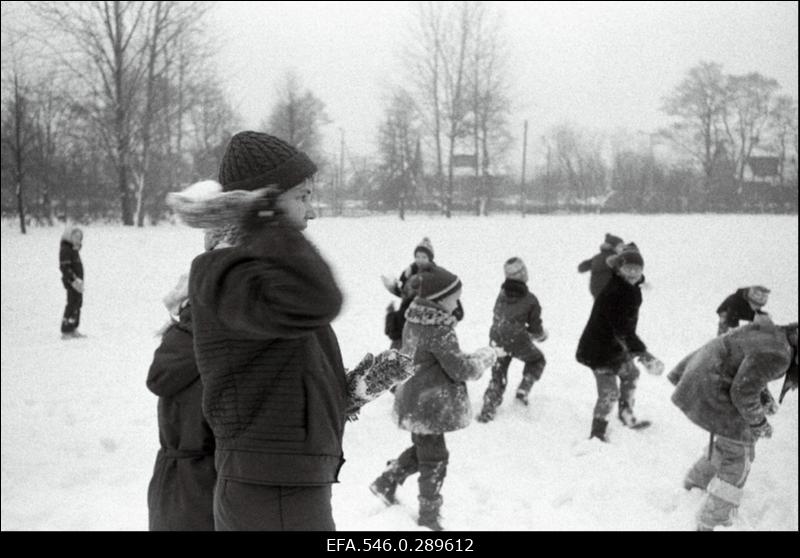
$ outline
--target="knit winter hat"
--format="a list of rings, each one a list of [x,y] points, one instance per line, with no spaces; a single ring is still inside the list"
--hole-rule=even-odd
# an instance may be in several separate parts
[[[627,264],[631,264],[635,265],[644,266],[644,260],[636,244],[632,242],[623,247],[622,252],[611,256],[606,260],[608,265],[614,269],[618,269]]]
[[[616,236],[610,233],[606,233],[604,243],[608,245],[613,248],[619,244],[624,242],[622,238]]]
[[[457,276],[445,269],[437,266],[429,270],[422,272],[417,275],[420,283],[417,291],[419,296],[434,302],[439,301],[456,292],[461,289],[462,285],[460,280]]]
[[[414,256],[418,252],[422,252],[427,254],[430,261],[434,261],[434,253],[432,243],[428,237],[424,237],[420,242],[414,249]]]
[[[528,282],[528,273],[524,262],[519,257],[512,257],[505,262],[504,267],[505,278],[517,280],[524,282]]]
[[[250,191],[276,184],[279,190],[286,191],[299,184],[316,173],[317,167],[304,152],[300,151],[277,137],[254,131],[244,131],[235,135],[230,139],[220,165],[218,179],[224,191],[242,190]]]

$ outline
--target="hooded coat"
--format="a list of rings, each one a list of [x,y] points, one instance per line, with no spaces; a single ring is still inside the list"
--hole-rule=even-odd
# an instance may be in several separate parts
[[[189,531],[200,530],[214,530],[213,499],[216,476],[214,465],[214,437],[201,409],[202,387],[195,360],[192,336],[191,310],[189,305],[180,310],[179,320],[166,330],[156,351],[147,376],[147,388],[158,396],[158,419],[160,446],[148,492],[149,530]]]
[[[761,395],[769,382],[784,377],[793,363],[796,349],[789,340],[787,328],[769,323],[758,323],[746,325],[727,334],[715,338],[687,356],[668,374],[668,378],[676,387],[671,399],[691,421],[707,431],[732,439],[747,442],[754,440],[750,427],[763,422],[766,418]]]
[[[604,367],[615,367],[629,359],[635,354],[646,350],[646,346],[636,333],[639,311],[642,301],[641,291],[638,285],[631,284],[615,273],[608,283],[596,298],[589,319],[580,339],[576,354],[577,361],[593,369]]]
[[[466,381],[478,379],[486,368],[491,367],[496,358],[493,350],[487,347],[469,355],[461,351],[454,329],[457,319],[433,302],[417,297],[407,311],[403,337],[403,350],[414,355],[415,373],[411,378],[397,388],[395,395],[394,416],[400,428],[418,434],[440,434],[464,428],[470,424],[472,416]]]
[[[216,249],[194,258],[190,274],[189,291],[195,326],[194,348],[204,386],[203,409],[216,438],[216,466],[219,477],[246,483],[286,486],[319,486],[337,482],[339,470],[344,461],[341,444],[345,421],[346,381],[338,341],[330,324],[340,311],[343,297],[327,264],[300,231],[279,224],[266,227],[241,246]]]

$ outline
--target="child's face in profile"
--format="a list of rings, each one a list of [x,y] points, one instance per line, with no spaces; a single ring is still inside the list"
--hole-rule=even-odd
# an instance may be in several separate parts
[[[442,306],[447,312],[452,313],[457,307],[458,303],[461,293],[461,288],[459,290],[439,301],[438,304]]]
[[[315,214],[311,205],[312,183],[309,179],[302,183],[282,193],[278,198],[276,203],[277,207],[282,213],[282,217],[288,225],[301,231],[307,228],[307,221],[315,218]]]
[[[72,240],[73,247],[79,251],[82,245],[82,240],[83,236],[80,230],[73,231],[71,236]]]

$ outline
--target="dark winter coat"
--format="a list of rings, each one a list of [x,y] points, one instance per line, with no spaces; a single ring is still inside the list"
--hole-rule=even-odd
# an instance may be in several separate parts
[[[195,361],[192,335],[191,312],[188,305],[180,311],[180,320],[169,327],[164,334],[160,346],[156,349],[147,379],[147,388],[158,396],[158,419],[160,446],[148,492],[149,530],[214,530],[213,501],[216,472],[214,466],[214,436],[202,413],[202,385]]]
[[[530,334],[537,338],[543,334],[541,315],[541,307],[535,295],[529,291],[527,285],[520,280],[507,279],[502,285],[493,310],[493,321],[490,331],[490,339],[500,346],[509,349],[523,342],[527,345]]]
[[[766,419],[761,395],[769,382],[781,378],[787,373],[794,358],[794,349],[788,340],[786,328],[768,323],[746,325],[723,336],[716,337],[683,359],[668,375],[668,379],[677,386],[671,400],[686,414],[690,420],[705,430],[736,440],[752,442],[754,438],[749,426],[761,424]]]
[[[417,296],[407,312],[403,338],[403,351],[414,355],[415,373],[411,378],[397,388],[395,395],[394,416],[400,427],[417,434],[438,434],[465,428],[471,421],[471,410],[466,381],[478,379],[495,361],[495,352],[488,347],[471,354],[462,353],[454,329],[457,319],[438,305]]]
[[[646,346],[636,334],[639,310],[642,300],[639,285],[632,285],[615,273],[612,278],[595,299],[589,319],[580,339],[576,355],[577,361],[593,369],[604,367],[615,367],[627,360],[634,354],[646,351]]]
[[[216,465],[219,477],[245,482],[278,485],[321,485],[336,482],[343,459],[341,443],[345,419],[346,390],[345,375],[337,339],[330,325],[341,309],[342,295],[327,264],[300,231],[284,226],[270,226],[242,246],[214,250],[198,256],[191,266],[189,290],[195,325],[195,352],[204,386],[203,409],[216,438]]]
[[[596,298],[600,292],[613,276],[615,272],[607,265],[607,259],[617,253],[605,244],[601,246],[601,251],[590,259],[585,260],[579,264],[578,270],[581,274],[590,270],[590,282],[589,286],[592,296]]]
[[[84,271],[79,252],[79,250],[75,249],[72,243],[66,240],[62,240],[60,244],[59,261],[62,283],[65,288],[69,288],[72,282],[77,278],[83,279],[84,275]]]
[[[724,300],[717,309],[717,315],[725,314],[725,324],[730,328],[738,327],[740,319],[752,322],[757,314],[763,314],[762,310],[754,310],[750,305],[747,298],[748,287],[739,289]]]

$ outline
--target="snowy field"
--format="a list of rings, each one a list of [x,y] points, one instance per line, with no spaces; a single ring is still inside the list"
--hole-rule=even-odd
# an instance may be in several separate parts
[[[494,423],[478,424],[446,436],[451,458],[443,490],[443,525],[450,530],[691,530],[701,494],[682,490],[682,475],[706,447],[709,436],[691,423],[669,402],[672,387],[665,378],[642,374],[637,399],[638,416],[655,422],[647,431],[625,431],[612,420],[610,445],[587,440],[596,393],[591,372],[574,361],[574,351],[591,307],[587,275],[575,272],[578,262],[595,254],[606,231],[636,242],[643,252],[648,283],[640,316],[639,335],[668,368],[716,334],[716,306],[738,287],[761,282],[773,290],[766,308],[778,324],[798,320],[798,220],[796,216],[506,216],[486,218],[413,216],[403,223],[395,217],[320,219],[310,225],[308,233],[332,265],[347,298],[335,325],[346,366],[354,366],[366,350],[376,352],[389,346],[383,332],[384,307],[393,299],[382,287],[380,274],[398,275],[411,261],[414,247],[424,235],[431,238],[438,262],[462,277],[465,318],[456,329],[463,349],[473,350],[487,344],[493,305],[503,278],[502,262],[513,254],[525,259],[550,337],[541,347],[547,358],[543,379],[533,389],[528,409],[509,398],[521,376],[521,363],[514,361],[509,372],[509,391]],[[158,339],[153,335],[168,317],[160,301],[202,246],[201,233],[180,225],[141,229],[98,225],[84,228],[85,299],[81,328],[87,339],[61,341],[59,327],[65,299],[57,264],[61,228],[34,229],[23,237],[13,223],[2,224],[2,530],[146,530],[147,524],[146,492],[158,446],[156,399],[145,387],[145,377]],[[396,428],[390,420],[392,397],[387,394],[364,409],[360,420],[347,426],[344,441],[346,462],[333,493],[334,517],[339,530],[416,530],[416,476],[398,490],[401,505],[387,510],[366,488],[370,481],[411,442],[409,434]],[[798,530],[798,393],[793,391],[773,418],[774,438],[761,441],[733,531]],[[468,386],[476,414],[489,379],[488,373]],[[777,396],[781,382],[769,386]]]

